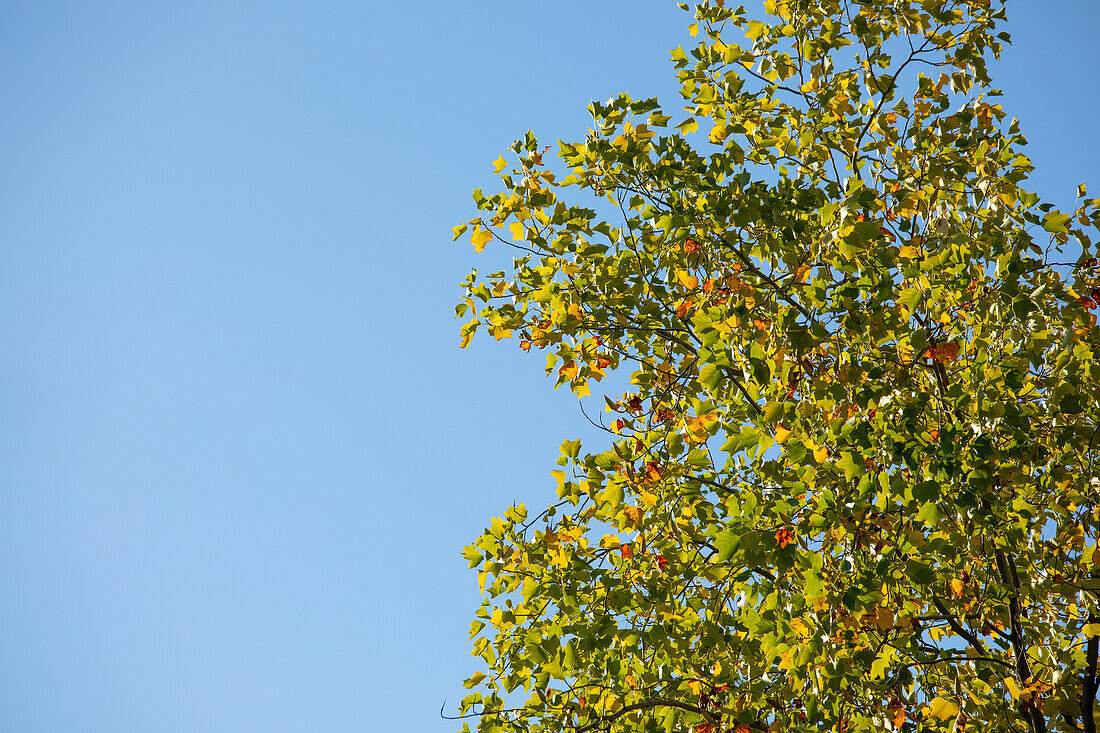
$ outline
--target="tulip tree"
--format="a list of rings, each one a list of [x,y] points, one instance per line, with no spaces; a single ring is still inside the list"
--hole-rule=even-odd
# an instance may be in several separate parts
[[[1080,186],[1072,210],[1061,212],[1024,188],[1031,167],[1018,124],[1000,107],[988,70],[1008,40],[1003,0],[769,0],[752,12],[710,0],[695,7],[691,48],[671,52],[685,106],[669,109],[624,95],[591,106],[593,125],[584,141],[544,147],[529,133],[496,162],[502,191],[473,194],[480,215],[456,229],[456,239],[515,256],[505,271],[469,275],[458,311],[464,347],[478,329],[544,356],[552,380],[605,411],[587,415],[606,432],[599,446],[565,440],[543,512],[514,505],[463,551],[485,594],[470,635],[484,669],[470,677],[457,716],[466,730],[583,733],[590,731],[1096,731],[1100,629],[1100,358],[1094,309],[1100,299],[1100,270],[1093,254],[1100,207]]]

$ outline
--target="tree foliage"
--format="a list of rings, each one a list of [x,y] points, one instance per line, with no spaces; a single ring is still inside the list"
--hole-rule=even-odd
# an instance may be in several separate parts
[[[511,270],[469,276],[460,306],[463,347],[478,328],[547,356],[547,372],[582,398],[600,379],[618,369],[629,391],[605,397],[605,448],[588,454],[576,440],[562,443],[556,502],[538,515],[513,506],[464,551],[485,593],[470,635],[486,670],[470,677],[460,712],[478,731],[623,731],[1095,730],[1100,604],[1098,436],[1098,271],[1089,232],[1100,227],[1100,205],[1079,188],[1075,210],[1063,214],[1022,187],[1031,169],[1017,123],[997,103],[986,65],[1008,41],[1003,0],[767,0],[760,15],[710,0],[695,7],[695,47],[671,52],[688,115],[681,122],[651,101],[621,95],[591,106],[594,123],[584,142],[558,144],[559,171],[530,132],[496,163],[503,191],[473,194],[481,215],[454,231],[479,252],[491,244],[517,250]]]

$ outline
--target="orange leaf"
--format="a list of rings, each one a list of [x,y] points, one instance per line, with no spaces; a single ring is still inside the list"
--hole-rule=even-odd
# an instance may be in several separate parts
[[[932,347],[927,350],[926,356],[938,362],[944,363],[956,360],[959,351],[959,347],[958,343],[953,342]]]
[[[777,426],[774,439],[776,443],[782,445],[788,439],[792,432],[791,430],[786,428],[781,424]]]
[[[642,524],[643,514],[640,508],[631,505],[624,510],[628,523],[636,527],[641,527]]]

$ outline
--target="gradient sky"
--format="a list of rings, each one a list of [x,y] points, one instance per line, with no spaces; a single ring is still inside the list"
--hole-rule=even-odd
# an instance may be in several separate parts
[[[478,602],[476,582],[458,551],[513,500],[544,506],[553,495],[552,465],[560,440],[590,434],[569,394],[551,391],[538,359],[483,337],[459,352],[453,310],[459,282],[476,262],[468,245],[450,244],[450,227],[472,215],[471,188],[493,186],[490,162],[529,127],[546,140],[583,138],[588,100],[624,91],[678,105],[667,49],[687,42],[687,16],[670,1],[444,2],[53,2],[0,2],[0,644],[0,730],[23,733],[87,731],[228,732],[361,731],[451,732],[437,711],[462,696],[461,680],[473,667],[465,632]],[[1097,133],[1100,6],[1094,0],[1011,2],[1014,45],[993,72],[1007,110],[1020,116],[1037,169],[1031,187],[1065,207],[1083,180],[1100,194],[1100,145]]]

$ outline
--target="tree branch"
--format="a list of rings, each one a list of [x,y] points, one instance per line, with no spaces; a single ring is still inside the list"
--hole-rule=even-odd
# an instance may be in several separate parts
[[[1016,662],[1016,671],[1019,683],[1026,685],[1031,673],[1020,623],[1019,580],[1014,564],[1003,550],[997,549],[995,553],[996,564],[1001,580],[1010,590],[1009,602],[1010,614],[1010,641]],[[1046,721],[1041,711],[1036,707],[1021,703],[1020,712],[1028,720],[1032,733],[1046,733]]]
[[[933,595],[933,603],[947,621],[954,632],[972,645],[981,656],[987,656],[987,652],[981,641],[972,633],[965,629],[956,616],[949,611],[944,603],[937,597]]]
[[[1093,636],[1088,639],[1086,650],[1086,668],[1083,675],[1082,694],[1080,705],[1082,720],[1082,730],[1086,733],[1096,733],[1096,724],[1094,716],[1094,706],[1097,690],[1097,668],[1098,648],[1100,648],[1100,636]],[[1100,618],[1094,614],[1090,614],[1087,619],[1090,624],[1100,622]]]
[[[719,722],[719,716],[698,706],[663,698],[653,698],[642,702],[625,706],[612,714],[598,716],[595,721],[574,729],[574,733],[583,733],[597,729],[606,723],[610,723],[622,716],[636,711],[652,709],[658,707],[672,707],[695,713],[703,716],[712,722]],[[767,728],[758,728],[763,731]]]

